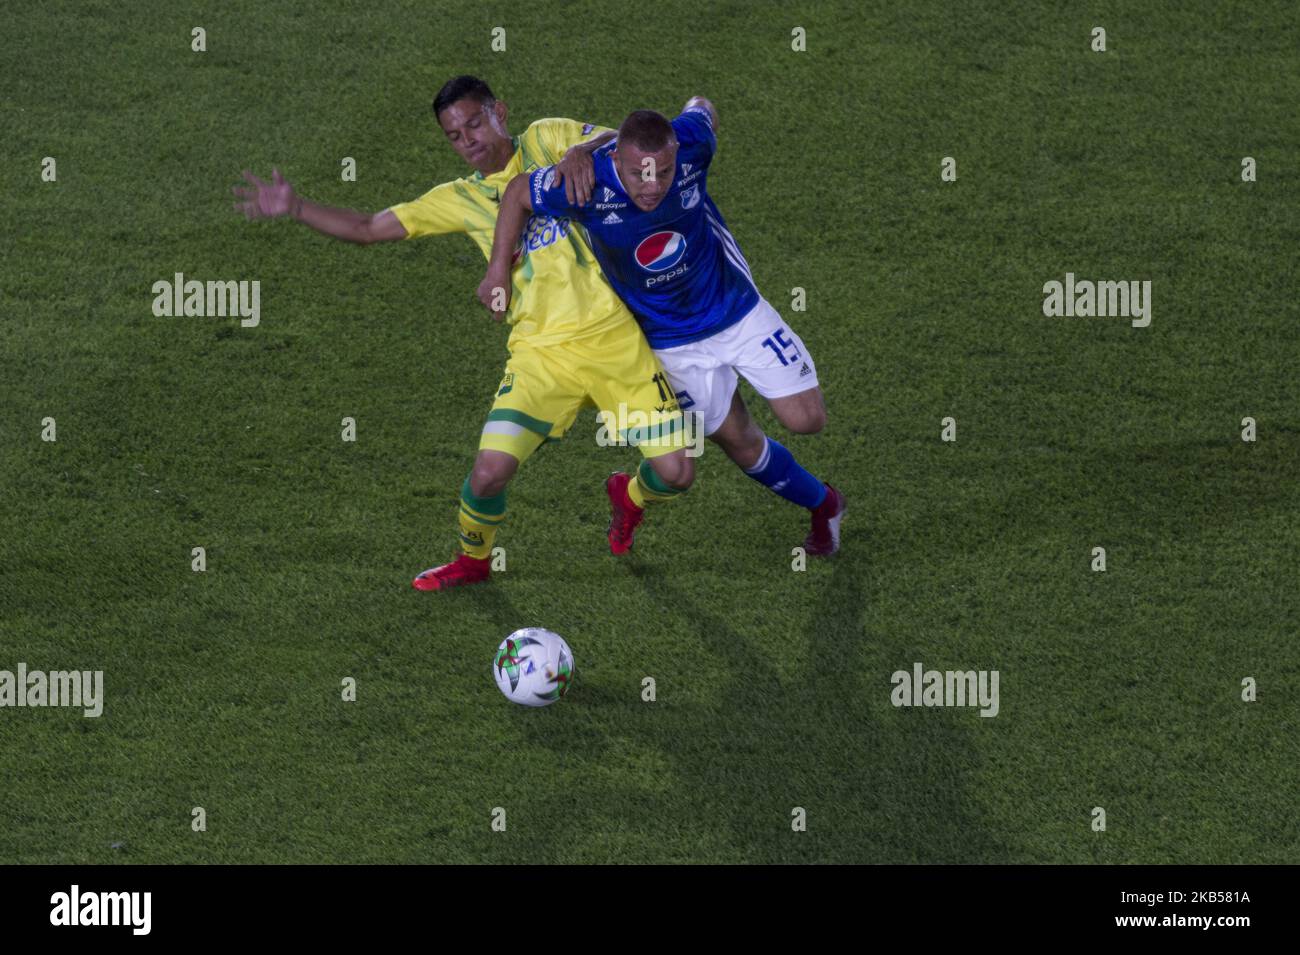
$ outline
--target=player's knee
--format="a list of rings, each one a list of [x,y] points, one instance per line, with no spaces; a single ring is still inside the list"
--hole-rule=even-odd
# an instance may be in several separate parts
[[[827,418],[825,406],[820,389],[814,389],[789,399],[783,399],[773,402],[772,407],[782,425],[790,431],[797,434],[812,434],[820,432],[825,426]]]
[[[688,489],[692,484],[694,479],[694,461],[681,450],[670,454],[662,455],[651,460],[651,466],[660,479],[675,490],[683,491]]]
[[[679,452],[670,456],[676,459],[674,472],[671,477],[664,478],[674,489],[686,491],[694,482],[695,472],[693,459],[689,457],[683,452]]]
[[[509,475],[488,469],[483,469],[476,467],[470,476],[470,488],[475,497],[486,498],[496,497],[505,490],[509,480]]]
[[[504,455],[499,457],[481,458],[476,461],[470,475],[470,489],[476,497],[488,498],[497,496],[505,490],[517,467],[513,458]]]
[[[827,418],[825,408],[820,406],[802,410],[786,425],[790,431],[799,434],[814,434],[820,432],[825,426]]]

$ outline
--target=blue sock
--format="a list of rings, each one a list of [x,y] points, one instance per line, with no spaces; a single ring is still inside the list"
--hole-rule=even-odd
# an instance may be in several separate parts
[[[745,469],[745,473],[783,498],[808,509],[814,509],[822,503],[826,493],[824,484],[798,464],[788,450],[775,440],[766,437],[764,448],[753,468]]]

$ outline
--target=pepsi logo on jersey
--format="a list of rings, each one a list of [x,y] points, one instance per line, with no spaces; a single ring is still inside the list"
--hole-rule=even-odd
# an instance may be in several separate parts
[[[661,272],[676,266],[685,255],[686,241],[683,235],[674,231],[660,231],[643,238],[635,250],[635,260],[640,267],[650,272]]]

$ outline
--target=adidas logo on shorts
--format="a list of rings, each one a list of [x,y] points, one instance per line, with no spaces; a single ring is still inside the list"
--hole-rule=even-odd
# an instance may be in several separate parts
[[[801,364],[800,377],[804,377],[810,374],[811,370],[806,361]]]

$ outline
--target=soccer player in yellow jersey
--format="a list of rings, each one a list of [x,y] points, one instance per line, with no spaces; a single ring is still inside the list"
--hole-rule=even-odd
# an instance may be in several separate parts
[[[636,322],[605,279],[580,230],[565,219],[537,215],[526,227],[512,267],[510,303],[503,317],[512,327],[508,344],[510,356],[480,438],[478,455],[461,491],[459,514],[461,552],[452,562],[420,573],[412,583],[419,590],[435,590],[488,580],[494,534],[506,515],[506,488],[521,462],[546,440],[563,436],[584,404],[591,404],[624,422],[644,422],[619,432],[619,438],[639,447],[644,457],[627,490],[637,504],[673,499],[693,483],[693,462],[683,446],[683,418],[665,376]],[[491,253],[500,195],[514,176],[556,163],[559,177],[574,169],[585,175],[591,164],[563,163],[565,151],[586,152],[611,138],[613,132],[565,119],[539,119],[517,138],[507,133],[507,108],[482,80],[461,75],[447,82],[434,98],[433,111],[451,147],[475,169],[472,175],[436,186],[421,197],[373,214],[324,206],[302,199],[276,170],[269,184],[245,171],[249,185],[235,188],[238,209],[251,219],[289,216],[327,235],[361,244],[456,232],[468,233],[486,257]],[[631,535],[611,521],[608,537],[615,554],[630,547]]]

